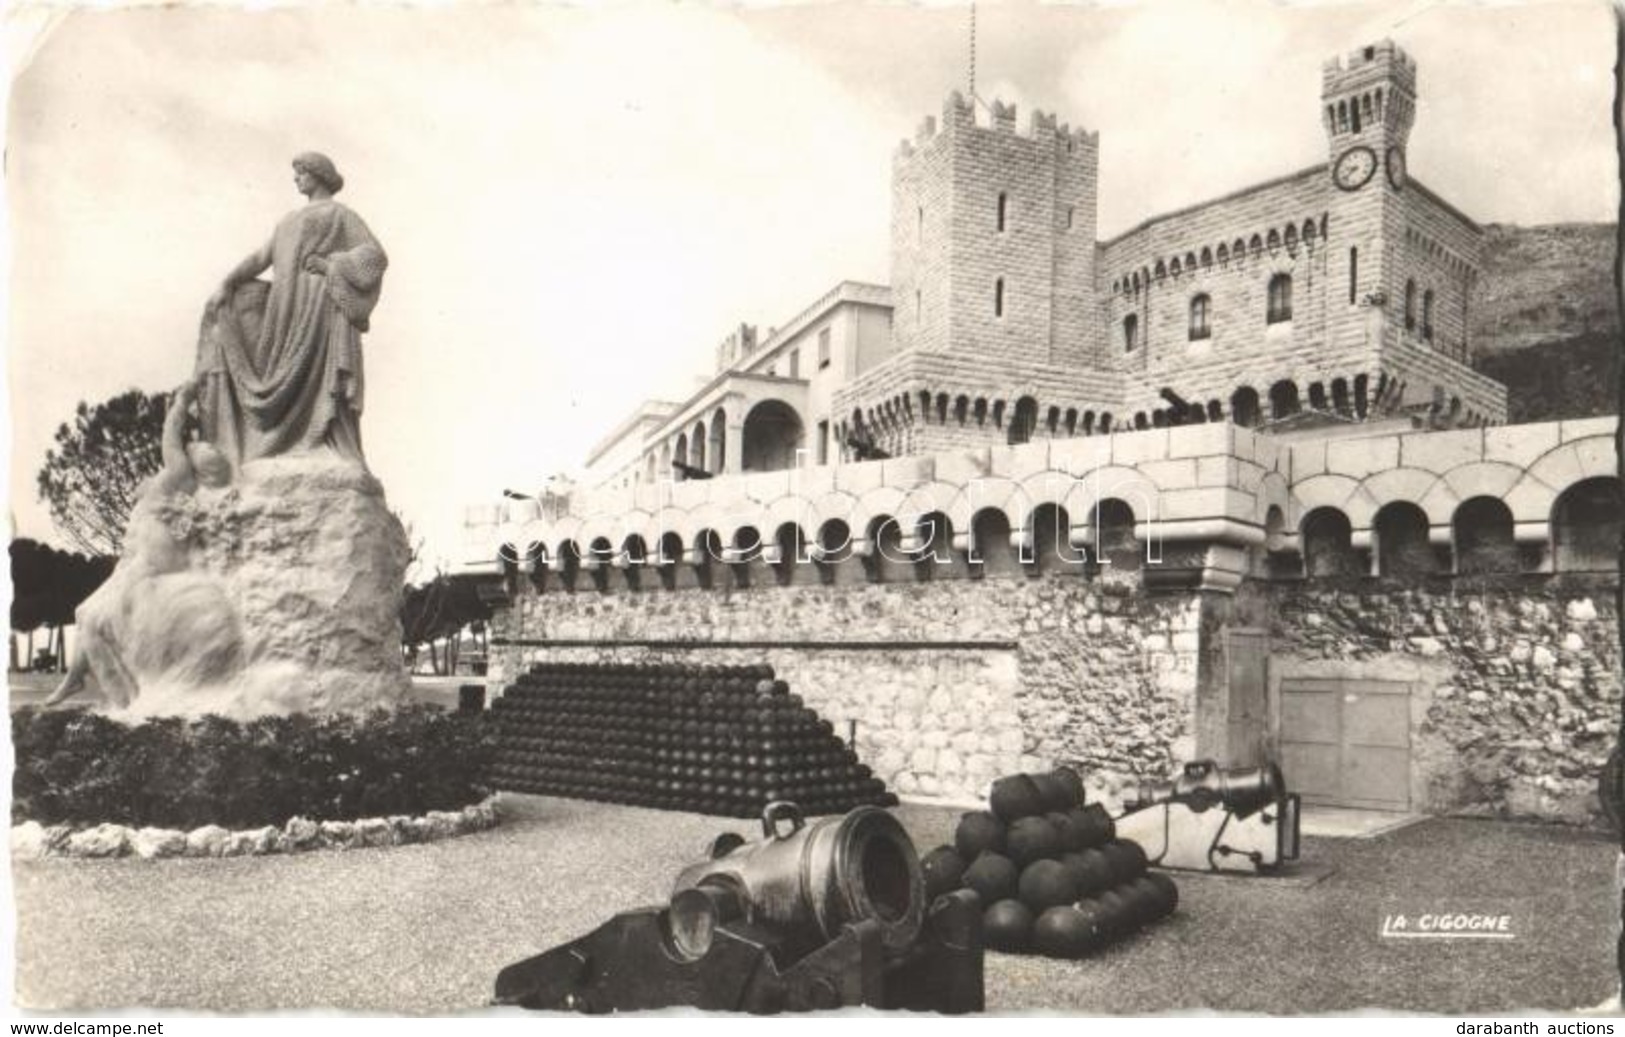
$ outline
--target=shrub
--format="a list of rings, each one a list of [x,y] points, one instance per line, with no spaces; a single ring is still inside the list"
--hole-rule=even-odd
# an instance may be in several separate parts
[[[212,823],[234,830],[279,825],[294,816],[329,821],[457,809],[486,797],[488,765],[494,746],[494,727],[486,717],[447,713],[436,706],[416,704],[364,715],[266,717],[240,723],[213,715],[199,719],[159,718],[132,726],[84,711],[23,708],[11,714],[15,756],[13,822],[86,824],[109,823],[189,829]]]

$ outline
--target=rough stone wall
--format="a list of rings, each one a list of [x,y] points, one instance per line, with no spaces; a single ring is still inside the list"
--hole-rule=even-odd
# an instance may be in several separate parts
[[[1068,761],[1082,766],[1096,791],[1110,796],[1127,781],[1166,774],[1193,751],[1200,609],[1194,595],[1148,598],[1127,587],[1069,574],[1019,575],[900,584],[771,587],[742,590],[522,595],[494,620],[492,681],[507,681],[532,662],[636,660],[706,664],[767,663],[844,736],[847,722],[856,719],[858,754],[900,794],[969,802],[983,797],[993,777]]]
[[[1620,655],[1614,581],[1520,577],[1494,581],[1439,581],[1422,587],[1372,583],[1274,585],[1269,590],[1274,675],[1377,676],[1413,682],[1421,719],[1412,729],[1413,806],[1431,812],[1589,821],[1598,815],[1596,782],[1620,724]]]

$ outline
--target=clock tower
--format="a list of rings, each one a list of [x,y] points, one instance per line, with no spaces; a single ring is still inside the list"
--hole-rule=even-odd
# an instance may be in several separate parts
[[[1328,332],[1337,345],[1370,354],[1373,363],[1393,331],[1391,315],[1404,289],[1397,282],[1405,231],[1406,147],[1415,112],[1415,64],[1392,40],[1382,40],[1325,63],[1321,104],[1329,146],[1328,257]]]

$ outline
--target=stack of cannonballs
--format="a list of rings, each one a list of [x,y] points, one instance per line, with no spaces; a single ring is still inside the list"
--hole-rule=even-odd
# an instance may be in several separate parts
[[[957,828],[954,845],[937,847],[921,859],[929,898],[965,886],[975,891],[984,906],[983,932],[987,946],[997,950],[1069,958],[1084,957],[1176,910],[1178,889],[1165,874],[1148,872],[1146,854],[1134,841],[1117,839],[1112,818],[1099,804],[1086,804],[1083,783],[1077,772],[1064,768],[1045,774],[1008,776],[993,782],[988,810],[963,814]]]
[[[793,800],[807,815],[841,813],[863,804],[890,806],[898,801],[823,720],[765,666],[705,666],[650,664],[553,664],[534,666],[492,704],[499,734],[493,782],[510,790],[736,817],[758,817],[767,802]]]

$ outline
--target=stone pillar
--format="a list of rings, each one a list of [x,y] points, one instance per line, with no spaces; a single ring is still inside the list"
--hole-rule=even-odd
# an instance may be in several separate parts
[[[742,402],[731,405],[727,411],[728,419],[725,425],[724,465],[718,474],[725,475],[736,475],[742,473],[743,421],[733,417]]]

